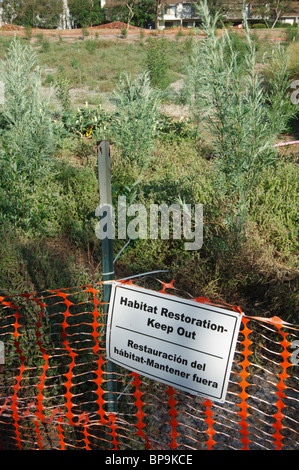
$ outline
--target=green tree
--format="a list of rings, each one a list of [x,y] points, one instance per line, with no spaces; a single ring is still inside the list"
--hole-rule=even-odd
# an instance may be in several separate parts
[[[272,27],[273,29],[278,21],[279,22],[283,14],[287,13],[291,11],[291,0],[267,0],[267,2],[258,2],[253,5],[253,14],[260,15],[264,20],[268,27],[273,20]]]
[[[60,16],[63,10],[62,0],[3,0],[3,21],[12,22],[19,25],[27,25],[32,27],[49,28],[56,27],[60,20]]]
[[[112,22],[117,21],[126,22],[127,20],[127,10],[125,4],[118,4],[120,3],[115,4],[111,2],[109,2],[109,4],[104,6],[105,22]]]
[[[127,23],[127,29],[136,13],[136,7],[140,2],[140,0],[113,0],[109,5],[105,7],[106,15],[109,20],[116,20],[123,21]]]
[[[154,24],[155,23],[156,11],[156,1],[154,0],[140,0],[134,7],[134,22],[135,26],[142,27],[147,27]]]
[[[227,3],[225,3],[221,0],[208,0],[207,2],[209,10],[211,15],[215,15],[216,13],[220,15],[226,12],[228,7]]]
[[[85,27],[97,25],[103,23],[104,17],[104,10],[102,9],[100,0],[69,0],[68,2],[70,13],[76,27]]]

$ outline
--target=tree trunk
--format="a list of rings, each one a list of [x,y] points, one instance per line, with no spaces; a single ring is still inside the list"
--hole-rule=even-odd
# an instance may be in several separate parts
[[[275,7],[274,6],[275,17],[274,24],[273,22],[272,28],[274,28],[276,24],[280,19],[284,10],[283,4],[282,6],[281,3],[285,3],[287,2],[283,2],[277,1]]]
[[[273,29],[280,18],[281,12],[276,12],[276,16],[274,22],[272,26]]]
[[[160,0],[157,0],[156,9],[155,25],[155,30],[159,29],[158,28],[158,18],[159,12]]]
[[[127,29],[129,29],[129,25],[131,20],[132,20],[133,16],[134,16],[133,7],[127,3],[126,5],[129,10],[127,25]]]
[[[62,0],[63,7],[62,20],[62,28],[65,29],[71,29],[70,13],[67,0]]]

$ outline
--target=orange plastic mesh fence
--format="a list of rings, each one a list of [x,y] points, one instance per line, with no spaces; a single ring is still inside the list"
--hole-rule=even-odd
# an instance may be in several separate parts
[[[1,311],[0,322],[0,340],[6,351],[0,373],[0,449],[53,449],[70,450],[75,449],[96,450],[100,449],[131,450],[270,449],[294,449],[298,447],[298,360],[296,354],[299,346],[297,326],[286,323],[276,317],[268,319],[243,316],[225,404],[220,404],[189,394],[118,367],[112,378],[117,381],[117,391],[113,394],[119,408],[115,414],[108,411],[107,382],[112,379],[106,367],[105,352],[105,319],[102,300],[102,284],[0,298]],[[168,292],[175,286],[159,281],[164,286],[160,292]],[[196,301],[209,302],[204,298]]]

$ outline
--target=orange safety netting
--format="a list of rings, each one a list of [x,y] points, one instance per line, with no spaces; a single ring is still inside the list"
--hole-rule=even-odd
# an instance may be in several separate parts
[[[0,340],[4,346],[4,359],[0,372],[0,449],[58,449],[171,450],[230,449],[294,449],[298,447],[298,370],[295,346],[299,347],[298,336],[299,327],[285,322],[276,317],[271,319],[243,316],[225,404],[213,403],[205,398],[195,396],[118,367],[112,373],[107,366],[105,355],[105,317],[102,299],[103,284],[94,285],[0,298]],[[162,283],[164,292],[174,288],[173,283]],[[117,412],[111,412],[110,399],[117,404]],[[206,299],[199,298],[193,300],[213,304]],[[112,379],[115,385],[112,392],[108,386]],[[226,308],[237,308],[223,303]]]

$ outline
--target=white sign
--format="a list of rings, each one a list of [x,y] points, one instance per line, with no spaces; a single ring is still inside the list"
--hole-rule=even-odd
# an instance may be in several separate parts
[[[108,316],[106,349],[108,359],[117,364],[130,370],[185,391],[208,398],[213,401],[224,402],[242,315],[236,312],[157,292],[130,285],[113,283],[111,293]]]

